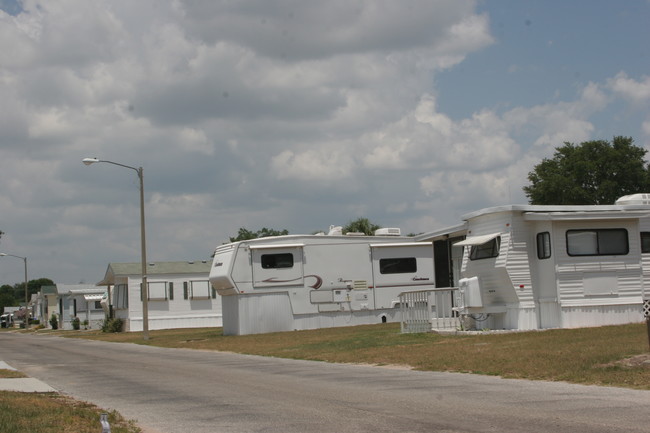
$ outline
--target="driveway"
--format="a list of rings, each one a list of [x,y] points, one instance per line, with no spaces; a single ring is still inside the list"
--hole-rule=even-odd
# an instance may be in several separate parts
[[[389,432],[590,432],[650,432],[650,392],[624,389],[505,379],[476,375],[412,371],[373,367],[278,359],[219,352],[159,348],[130,344],[109,343],[45,336],[0,333],[0,360],[68,395],[94,403],[106,409],[114,409],[150,430],[164,433],[267,432],[366,432],[370,433]]]

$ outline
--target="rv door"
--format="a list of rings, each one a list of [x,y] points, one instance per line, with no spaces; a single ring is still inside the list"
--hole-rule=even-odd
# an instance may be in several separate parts
[[[253,272],[253,288],[261,288],[295,286],[304,286],[303,263],[303,250],[302,245],[292,244],[294,245],[270,245],[250,246]]]

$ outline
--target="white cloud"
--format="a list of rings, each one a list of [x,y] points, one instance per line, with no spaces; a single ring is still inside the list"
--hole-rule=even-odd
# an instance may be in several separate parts
[[[607,80],[607,85],[614,93],[635,104],[641,104],[650,102],[650,76],[644,76],[639,81],[629,77],[625,72],[621,71],[614,77]]]
[[[511,107],[507,88],[501,102],[468,108],[469,116],[452,115],[439,101],[437,75],[466,69],[465,61],[476,52],[500,49],[488,15],[477,12],[478,2],[467,0],[389,2],[336,0],[331,2],[250,0],[234,2],[163,0],[126,1],[74,0],[46,2],[24,1],[24,12],[14,17],[0,13],[0,186],[2,249],[32,257],[35,276],[48,276],[60,282],[95,281],[101,279],[109,261],[139,261],[138,181],[134,172],[105,164],[84,167],[79,160],[91,156],[144,168],[148,237],[152,260],[199,259],[243,226],[254,230],[263,226],[310,232],[362,216],[412,233],[454,224],[465,211],[522,199],[521,187],[530,168],[562,142],[590,140],[600,128],[596,118],[613,105],[629,102],[638,107],[647,102],[648,78],[622,72],[608,80],[589,83],[573,98],[535,100],[503,111],[493,107]],[[521,74],[529,65],[508,57],[497,69]],[[472,95],[458,95],[458,103],[469,103]],[[0,283],[5,283],[7,271],[1,267]],[[642,127],[650,138],[647,114]]]

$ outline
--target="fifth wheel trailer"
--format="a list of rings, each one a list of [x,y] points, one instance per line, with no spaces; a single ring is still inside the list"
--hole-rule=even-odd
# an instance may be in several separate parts
[[[384,229],[374,236],[343,235],[335,231],[329,235],[290,235],[262,238],[225,244],[216,248],[209,281],[222,297],[223,313],[223,329],[225,335],[238,335],[399,321],[398,297],[402,291],[434,289],[433,248],[430,242],[415,242],[414,238],[398,236],[399,229]]]

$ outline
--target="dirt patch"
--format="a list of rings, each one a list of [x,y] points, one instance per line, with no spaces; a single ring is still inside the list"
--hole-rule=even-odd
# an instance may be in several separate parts
[[[615,366],[627,368],[643,368],[650,369],[650,353],[646,353],[648,354],[643,354],[624,359],[606,364],[600,365],[600,367],[613,367]]]

